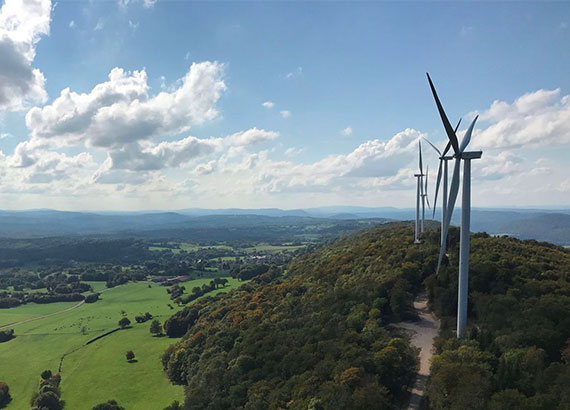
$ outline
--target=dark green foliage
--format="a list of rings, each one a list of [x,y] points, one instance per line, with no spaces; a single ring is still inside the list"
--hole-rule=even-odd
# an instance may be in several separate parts
[[[88,295],[87,295],[85,299],[85,303],[93,303],[99,300],[99,293],[93,293]]]
[[[44,370],[41,374],[41,378],[44,380],[48,380],[52,378],[53,374],[51,370]]]
[[[123,329],[127,327],[131,324],[131,322],[128,318],[124,317],[123,318],[119,320],[118,325]]]
[[[92,408],[92,410],[125,410],[125,408],[121,406],[114,400],[109,400],[109,401],[105,403],[99,404]]]
[[[32,397],[31,402],[32,410],[62,410],[65,406],[65,402],[60,399],[61,393],[60,387],[61,377],[59,374],[53,374],[51,370],[46,370],[41,373],[41,379],[38,391]]]
[[[243,266],[239,266],[232,270],[231,273],[232,277],[241,280],[248,280],[265,273],[269,270],[270,266],[266,264],[248,264]]]
[[[163,409],[164,410],[183,410],[183,408],[181,404],[177,401],[175,399],[170,405]]]
[[[406,389],[415,373],[416,353],[397,330],[391,330],[385,325],[411,313],[412,293],[420,289],[425,272],[424,264],[433,265],[433,258],[424,256],[437,252],[437,246],[421,249],[413,244],[413,236],[409,225],[396,224],[376,228],[298,258],[291,263],[286,276],[275,275],[264,281],[253,281],[228,294],[202,299],[172,316],[165,324],[167,335],[175,337],[185,335],[183,340],[169,348],[163,358],[164,369],[171,381],[185,386],[185,409],[227,409],[232,408],[255,409],[393,409],[406,395]]]
[[[570,397],[570,363],[565,359],[566,349],[570,342],[570,252],[558,246],[534,241],[521,241],[510,238],[494,238],[484,234],[474,234],[472,240],[469,286],[470,295],[468,339],[458,343],[450,332],[453,327],[457,301],[457,240],[451,240],[449,265],[445,266],[438,276],[432,275],[426,281],[431,304],[444,322],[451,324],[438,344],[439,355],[434,358],[429,389],[430,409],[464,409],[471,408],[492,409],[567,410]],[[430,237],[429,241],[437,241],[437,237]],[[469,397],[478,397],[469,403]]]
[[[151,323],[150,329],[150,333],[156,335],[161,335],[162,333],[162,328],[160,322],[161,321],[155,320]]]
[[[11,401],[11,397],[9,391],[9,385],[4,382],[0,381],[0,408],[3,408]]]
[[[12,329],[8,329],[4,330],[0,330],[0,343],[9,341],[15,337],[14,334],[14,330]]]
[[[135,358],[135,354],[132,350],[128,350],[126,353],[126,358],[128,362],[132,362]]]

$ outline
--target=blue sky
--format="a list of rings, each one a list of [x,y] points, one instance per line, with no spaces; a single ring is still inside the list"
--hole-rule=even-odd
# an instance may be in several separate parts
[[[484,150],[484,157],[474,168],[473,204],[480,206],[561,206],[570,204],[570,103],[566,97],[570,92],[570,5],[563,2],[440,3],[336,2],[203,2],[126,0],[97,2],[36,0],[38,7],[31,9],[13,0],[7,0],[0,19],[0,74],[19,93],[0,92],[0,148],[3,154],[1,208],[130,209],[205,207],[274,207],[293,208],[324,205],[413,206],[417,139],[423,136],[444,145],[444,134],[424,73],[430,71],[451,121],[481,114],[471,148]],[[20,76],[1,54],[11,47],[26,59]],[[437,159],[426,146],[426,162],[435,169]],[[59,94],[67,88],[76,96],[64,101]],[[109,80],[111,70],[121,69],[114,82]],[[34,69],[46,80],[29,79]],[[133,80],[131,94],[120,87]],[[33,18],[38,24],[15,24]]]

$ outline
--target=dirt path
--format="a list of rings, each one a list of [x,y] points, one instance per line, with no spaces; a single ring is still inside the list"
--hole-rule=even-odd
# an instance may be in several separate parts
[[[429,311],[427,300],[427,296],[423,293],[418,296],[413,304],[420,320],[416,322],[403,322],[393,325],[396,327],[408,330],[412,333],[411,341],[414,346],[420,349],[419,360],[420,358],[420,364],[413,389],[412,387],[410,402],[406,410],[418,410],[425,392],[430,369],[430,360],[433,354],[433,346],[434,338],[439,334],[440,322],[434,314]]]

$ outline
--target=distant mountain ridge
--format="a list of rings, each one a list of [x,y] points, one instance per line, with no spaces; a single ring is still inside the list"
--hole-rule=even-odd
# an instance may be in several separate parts
[[[152,236],[153,232],[167,234],[186,229],[201,229],[276,226],[285,224],[296,225],[325,224],[329,222],[370,219],[389,220],[414,220],[416,209],[408,208],[378,207],[329,206],[316,208],[285,210],[276,208],[244,209],[236,208],[218,209],[191,208],[174,211],[151,211],[83,212],[61,211],[45,209],[14,211],[0,211],[0,237],[26,238],[51,236],[143,233],[147,236]],[[562,245],[570,245],[570,209],[559,209],[473,208],[471,226],[474,232],[483,231],[493,234],[505,234],[523,239],[536,239]],[[458,225],[460,221],[461,209],[456,209],[451,223]],[[426,218],[431,219],[431,212],[426,212]],[[440,219],[440,213],[436,212],[435,218]]]

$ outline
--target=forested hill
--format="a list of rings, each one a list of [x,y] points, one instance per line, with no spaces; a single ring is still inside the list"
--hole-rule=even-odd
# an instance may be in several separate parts
[[[458,230],[454,229],[451,236],[450,261],[443,268],[438,276],[432,275],[426,281],[431,305],[439,316],[443,318],[443,333],[438,345],[438,355],[434,357],[428,392],[432,410],[570,410],[570,251],[554,245],[532,241],[521,241],[511,238],[492,238],[485,234],[472,235],[469,287],[470,302],[469,307],[468,338],[459,343],[453,334],[457,302]],[[430,235],[430,241],[438,241],[437,235]]]
[[[449,237],[449,251],[439,275],[434,274],[439,244],[439,231],[430,230],[421,245],[413,245],[413,226],[404,223],[382,225],[293,260],[285,276],[273,269],[232,294],[204,300],[173,316],[165,326],[171,336],[187,335],[164,354],[163,363],[168,377],[175,383],[186,385],[186,409],[394,409],[400,404],[414,368],[415,357],[406,339],[399,338],[387,324],[411,316],[412,294],[426,285],[432,308],[443,318],[444,329],[433,364],[429,388],[429,408],[440,410],[567,410],[570,402],[570,251],[551,244],[474,234],[472,240],[468,337],[458,343],[453,335],[457,302],[458,229],[451,229]]]
[[[416,354],[406,338],[402,338],[388,324],[412,316],[412,292],[421,288],[426,273],[433,272],[436,263],[437,245],[414,246],[411,224],[390,224],[377,227],[318,250],[293,261],[285,275],[275,270],[270,271],[230,294],[202,300],[173,316],[164,326],[171,337],[186,334],[183,340],[170,348],[164,355],[163,362],[167,374],[172,382],[185,385],[186,409],[349,409],[397,409],[415,372]]]

